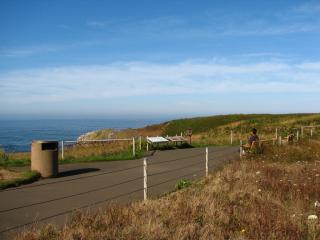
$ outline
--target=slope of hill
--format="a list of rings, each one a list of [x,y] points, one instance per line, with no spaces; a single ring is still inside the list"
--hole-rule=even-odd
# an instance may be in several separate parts
[[[259,134],[266,138],[270,139],[275,136],[276,127],[279,135],[286,136],[290,133],[296,134],[296,130],[300,130],[300,126],[313,126],[320,125],[320,114],[235,114],[233,115],[222,115],[174,120],[159,124],[136,129],[127,129],[119,131],[114,131],[110,129],[104,129],[82,136],[81,139],[95,139],[110,138],[110,136],[121,138],[141,136],[176,135],[184,134],[186,130],[191,128],[193,133],[193,143],[196,145],[224,145],[230,143],[230,133],[233,132],[233,138],[235,143],[242,139],[246,139],[248,134],[253,127],[258,128]]]
[[[222,115],[205,117],[201,117],[186,119],[175,120],[168,122],[165,128],[164,134],[168,134],[170,135],[178,133],[176,132],[184,131],[189,128],[192,128],[194,134],[197,134],[210,131],[211,130],[223,127],[237,131],[242,129],[247,130],[252,127],[260,128],[277,127],[297,127],[307,125],[320,125],[320,114],[236,114],[234,115]]]

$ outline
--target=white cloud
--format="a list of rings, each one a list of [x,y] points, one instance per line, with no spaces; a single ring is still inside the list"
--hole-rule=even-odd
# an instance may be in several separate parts
[[[293,11],[298,13],[307,14],[312,14],[319,13],[320,11],[320,3],[318,2],[308,2],[303,4],[302,4],[294,8]]]
[[[38,55],[40,54],[58,52],[67,49],[78,47],[88,47],[98,45],[100,45],[107,42],[104,40],[87,40],[83,41],[76,41],[71,43],[59,44],[48,44],[36,46],[17,47],[11,48],[0,48],[0,57],[7,57],[11,58],[28,57],[34,55]]]
[[[0,49],[0,57],[24,57],[36,54],[38,54],[50,52],[55,52],[62,48],[60,47],[62,46],[54,45],[46,45],[41,46],[33,46],[17,48]]]
[[[208,61],[200,62],[189,61],[173,64],[161,64],[142,62],[127,62],[104,65],[82,66],[75,66],[15,71],[0,74],[0,103],[9,102],[55,102],[68,100],[109,99],[116,97],[137,96],[160,96],[186,94],[198,95],[212,93],[227,93],[252,92],[270,93],[274,92],[287,93],[320,92],[320,62],[312,62],[296,64],[273,62],[265,62],[250,64],[223,64]]]
[[[108,24],[108,22],[104,21],[87,21],[86,24],[88,27],[97,28],[103,28],[107,26]]]

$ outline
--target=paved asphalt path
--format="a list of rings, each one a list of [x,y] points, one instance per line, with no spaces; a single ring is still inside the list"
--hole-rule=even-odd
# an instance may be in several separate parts
[[[109,201],[115,201],[119,203],[125,203],[130,201],[143,199],[143,159],[136,160],[86,163],[60,165],[60,177],[41,180],[37,182],[19,187],[0,191],[0,239],[10,239],[16,232],[35,224],[37,226],[45,223],[52,222],[61,225],[70,217],[70,213],[74,210],[79,208],[86,211],[96,211]],[[175,184],[181,179],[188,179],[193,180],[198,179],[205,175],[205,148],[192,148],[190,149],[183,149],[163,151],[156,151],[151,153],[147,160],[148,168],[148,197],[155,197],[174,189]],[[238,147],[213,147],[209,149],[209,171],[216,170],[224,164],[238,157]]]

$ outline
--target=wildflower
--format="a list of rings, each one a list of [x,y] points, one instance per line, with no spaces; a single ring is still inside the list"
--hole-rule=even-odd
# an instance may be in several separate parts
[[[242,234],[245,233],[245,229],[242,229],[241,232]]]
[[[262,172],[258,171],[257,170],[256,175],[258,175]]]
[[[317,200],[314,204],[316,208],[320,208],[320,202]]]
[[[319,218],[315,215],[309,215],[308,218],[308,220],[316,220]]]
[[[263,190],[259,189],[257,190],[260,192]]]

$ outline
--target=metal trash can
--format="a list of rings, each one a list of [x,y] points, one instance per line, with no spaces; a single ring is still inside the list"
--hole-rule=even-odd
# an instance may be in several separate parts
[[[35,170],[39,172],[44,178],[57,176],[58,172],[58,155],[59,151],[58,146],[58,141],[32,141],[31,148],[31,170]]]

